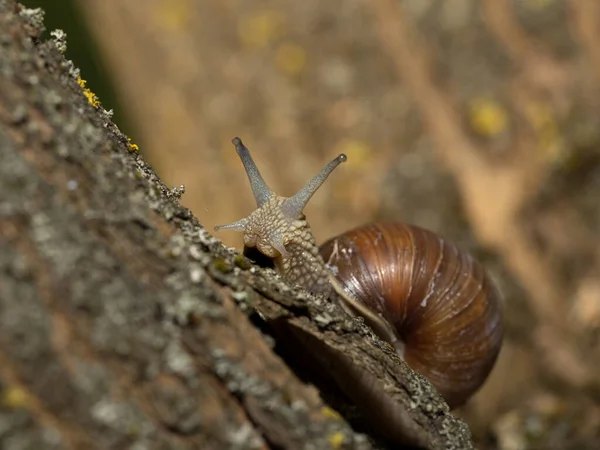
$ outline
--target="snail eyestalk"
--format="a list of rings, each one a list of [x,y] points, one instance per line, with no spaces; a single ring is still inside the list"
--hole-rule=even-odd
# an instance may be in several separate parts
[[[291,219],[298,219],[302,214],[302,212],[310,199],[325,181],[337,166],[347,160],[347,156],[342,153],[329,163],[314,177],[301,189],[292,197],[286,199],[282,206],[282,210],[285,216]]]
[[[214,231],[229,230],[233,231],[244,232],[245,231],[248,223],[248,218],[244,218],[234,223],[223,225],[219,225],[214,227]]]
[[[262,177],[247,148],[239,137],[236,137],[231,140],[235,147],[237,153],[241,160],[246,172],[258,207],[260,207],[270,199],[274,195],[273,193],[266,184]]]

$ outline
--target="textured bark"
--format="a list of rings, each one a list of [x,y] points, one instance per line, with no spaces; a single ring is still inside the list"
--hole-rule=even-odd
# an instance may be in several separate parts
[[[339,2],[280,0],[174,0],[75,0],[85,14],[147,156],[168,183],[184,183],[189,190],[183,200],[207,225],[229,222],[247,214],[253,201],[247,180],[230,145],[231,136],[239,134],[252,151],[268,183],[281,194],[293,192],[340,150],[348,153],[348,161],[311,201],[307,214],[319,243],[358,224],[384,219],[412,223],[433,230],[477,254],[496,279],[506,301],[506,338],[499,360],[483,388],[459,412],[467,420],[482,449],[529,447],[569,449],[596,448],[600,423],[600,207],[600,3],[593,0],[346,0]],[[218,236],[239,246],[239,235],[223,233]],[[532,438],[531,423],[539,424]]]
[[[468,427],[448,413],[447,406],[423,378],[416,375],[358,321],[348,318],[333,304],[285,286],[271,271],[258,269],[207,233],[190,211],[180,205],[181,190],[169,190],[110,119],[110,114],[89,102],[77,81],[77,69],[60,53],[61,38],[40,42],[41,14],[20,8],[13,0],[0,1],[0,317],[0,448],[31,448],[200,448],[204,449],[329,448],[368,449],[384,445],[352,429],[348,422],[325,404],[316,388],[292,371],[284,354],[297,351],[286,346],[301,343],[300,349],[319,350],[302,373],[345,381],[328,363],[333,360],[372,376],[395,405],[404,408],[405,438],[429,448],[471,448]],[[343,409],[354,411],[343,395],[323,391]],[[373,432],[358,410],[355,423],[365,432]],[[272,343],[283,346],[279,357]],[[265,331],[283,339],[274,341]]]

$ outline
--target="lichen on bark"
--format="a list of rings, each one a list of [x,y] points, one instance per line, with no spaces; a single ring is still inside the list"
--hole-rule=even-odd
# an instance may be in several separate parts
[[[405,411],[417,441],[431,448],[470,448],[470,435],[466,425],[449,414],[447,406],[428,383],[401,362],[361,322],[345,316],[336,305],[286,285],[272,271],[257,268],[213,237],[179,201],[182,191],[166,187],[98,102],[90,102],[76,67],[64,58],[64,36],[57,34],[42,42],[40,13],[25,9],[11,0],[0,0],[0,207],[0,443],[1,447],[64,448],[337,448],[360,449],[379,448],[384,444],[352,428],[342,416],[332,414],[316,388],[300,378],[273,349],[274,337],[264,335],[276,323],[331,352],[344,352],[356,366],[369,371]]]

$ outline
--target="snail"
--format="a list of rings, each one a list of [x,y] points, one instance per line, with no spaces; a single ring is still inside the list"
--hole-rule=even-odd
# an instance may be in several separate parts
[[[318,246],[303,211],[309,200],[337,166],[346,161],[346,155],[341,154],[331,161],[294,196],[287,198],[276,195],[268,188],[241,139],[236,137],[232,141],[247,173],[257,206],[249,216],[231,224],[216,226],[215,231],[230,230],[243,232],[244,249],[255,249],[272,260],[274,268],[288,281],[316,294],[329,295],[334,291],[342,298],[345,309],[353,315],[362,316],[380,338],[390,343],[411,368],[428,379],[453,409],[462,405],[483,385],[494,365],[502,345],[503,331],[501,300],[498,293],[483,267],[471,256],[446,239],[416,225],[388,222],[367,224],[347,231]]]

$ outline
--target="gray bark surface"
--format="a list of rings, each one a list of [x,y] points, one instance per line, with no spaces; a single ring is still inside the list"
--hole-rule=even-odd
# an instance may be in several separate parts
[[[336,305],[287,286],[271,271],[257,268],[208,233],[189,210],[179,205],[181,191],[167,188],[101,108],[91,105],[77,81],[78,70],[60,53],[61,39],[38,40],[42,29],[41,14],[20,8],[13,0],[0,0],[0,449],[120,449],[242,449],[379,448],[382,444],[354,430],[347,421],[326,405],[315,387],[300,378],[274,350],[274,339],[262,331],[281,330],[314,353],[316,364],[343,385],[343,370],[356,370],[372,378],[395,406],[403,409],[404,438],[432,449],[471,448],[469,428],[450,414],[446,405],[428,383],[395,357],[389,347],[377,340],[362,322],[348,318]],[[337,369],[327,364],[335,360]]]

